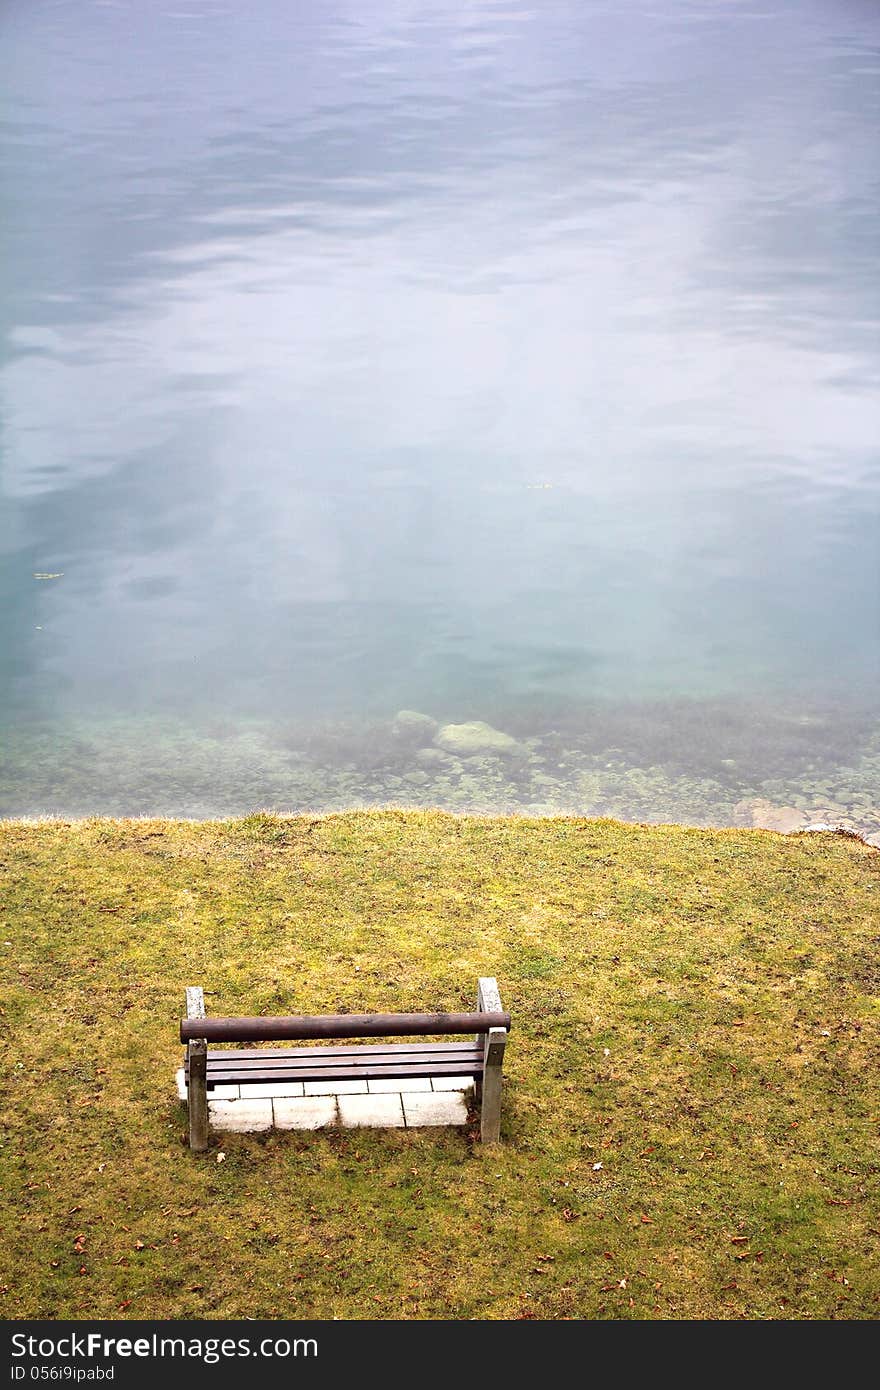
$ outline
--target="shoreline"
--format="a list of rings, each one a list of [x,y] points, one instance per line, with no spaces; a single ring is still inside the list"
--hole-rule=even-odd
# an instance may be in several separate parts
[[[829,834],[854,840],[880,852],[880,832],[865,833],[846,824],[820,821],[785,829],[772,825],[699,825],[675,819],[659,821],[630,820],[618,817],[562,812],[535,814],[528,812],[493,812],[388,804],[321,810],[282,811],[263,808],[241,814],[198,817],[146,814],[118,816],[99,813],[74,816],[46,813],[0,816],[0,827],[63,827],[74,828],[103,823],[120,826],[149,824],[212,827],[229,826],[260,818],[293,822],[302,820],[321,822],[336,818],[363,815],[433,816],[473,822],[559,822],[610,823],[629,829],[655,830],[676,829],[707,833],[741,831],[777,834],[789,838],[805,835]]]

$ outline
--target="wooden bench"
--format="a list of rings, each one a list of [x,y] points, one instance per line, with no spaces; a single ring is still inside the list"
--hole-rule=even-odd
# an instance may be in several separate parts
[[[180,1023],[180,1041],[186,1044],[185,1071],[191,1149],[203,1153],[208,1147],[208,1096],[215,1087],[229,1084],[390,1080],[405,1082],[414,1078],[473,1078],[481,1110],[481,1139],[485,1144],[500,1140],[501,1080],[504,1052],[511,1019],[503,1010],[496,980],[488,976],[479,979],[476,1013],[398,1014],[206,1018],[202,987],[186,988],[186,1016]],[[445,1035],[474,1034],[468,1041],[280,1048],[208,1049],[208,1042],[249,1043],[273,1041]]]

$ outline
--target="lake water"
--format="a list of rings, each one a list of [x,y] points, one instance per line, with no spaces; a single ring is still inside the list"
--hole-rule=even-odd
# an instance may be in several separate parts
[[[666,0],[662,2],[431,0],[9,0],[0,11],[0,136],[5,189],[0,237],[0,705],[3,733],[0,814],[214,814],[397,803],[459,810],[603,813],[639,820],[795,826],[819,819],[880,832],[880,312],[880,12],[872,0]],[[493,748],[491,731],[439,732],[475,720],[513,740]]]

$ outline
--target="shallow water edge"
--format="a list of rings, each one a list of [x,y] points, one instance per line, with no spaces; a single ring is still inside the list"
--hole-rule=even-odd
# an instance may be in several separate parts
[[[610,816],[624,821],[702,826],[757,826],[789,832],[819,823],[855,832],[870,840],[880,836],[880,724],[871,712],[738,701],[665,701],[581,704],[556,711],[553,721],[537,721],[533,711],[508,709],[492,719],[437,719],[428,711],[401,710],[391,717],[317,721],[160,715],[22,721],[8,733],[0,769],[0,816],[153,816],[210,819],[267,810],[287,813],[336,811],[385,806],[484,814]]]

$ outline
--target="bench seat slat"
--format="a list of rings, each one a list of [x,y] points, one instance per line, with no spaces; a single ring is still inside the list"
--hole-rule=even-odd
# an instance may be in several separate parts
[[[416,1075],[448,1074],[469,1074],[483,1067],[483,1059],[475,1057],[462,1057],[431,1060],[425,1059],[379,1063],[356,1060],[329,1062],[320,1067],[287,1067],[257,1062],[249,1065],[216,1065],[208,1069],[207,1076],[209,1081],[216,1081],[221,1075],[225,1078],[238,1077],[246,1079],[257,1072],[283,1080],[312,1080],[327,1076],[339,1075],[344,1070],[360,1074],[368,1071],[374,1076]]]
[[[481,1075],[483,1070],[482,1064],[477,1065],[451,1064],[428,1067],[423,1064],[415,1066],[387,1068],[340,1066],[308,1074],[287,1075],[276,1070],[254,1070],[243,1073],[239,1071],[218,1072],[208,1076],[207,1083],[208,1091],[217,1085],[229,1084],[278,1083],[285,1081],[321,1082],[382,1079],[403,1080],[411,1078],[468,1076]]]
[[[342,1064],[387,1065],[448,1060],[453,1061],[482,1057],[483,1048],[466,1045],[457,1048],[439,1047],[435,1050],[387,1049],[371,1048],[355,1049],[348,1053],[338,1053],[315,1049],[304,1055],[285,1056],[283,1052],[269,1057],[253,1056],[246,1052],[208,1052],[208,1066],[246,1066],[255,1065],[310,1069]]]
[[[403,1044],[377,1047],[240,1050],[212,1050],[207,1056],[207,1085],[210,1090],[218,1085],[292,1081],[326,1081],[396,1079],[430,1077],[481,1076],[483,1071],[483,1049],[480,1043],[465,1042],[422,1045]]]
[[[357,1075],[369,1073],[373,1076],[452,1074],[469,1074],[482,1069],[484,1059],[463,1057],[458,1059],[425,1060],[379,1064],[354,1060],[330,1063],[318,1068],[288,1068],[281,1066],[267,1066],[258,1062],[251,1065],[216,1066],[209,1068],[207,1075],[209,1082],[216,1082],[219,1077],[248,1079],[256,1073],[281,1080],[311,1080],[341,1075],[342,1071],[351,1072]]]
[[[301,1057],[310,1059],[334,1056],[345,1057],[352,1055],[359,1057],[368,1050],[380,1054],[386,1052],[397,1054],[403,1052],[422,1053],[434,1053],[441,1049],[456,1053],[460,1051],[472,1050],[482,1053],[484,1043],[469,1041],[457,1042],[444,1040],[438,1042],[389,1044],[366,1041],[360,1044],[337,1046],[321,1045],[287,1048],[241,1048],[211,1047],[208,1053],[209,1058],[242,1056],[250,1058],[268,1058],[277,1057],[287,1059]]]
[[[280,1079],[295,1080],[309,1080],[341,1074],[342,1070],[359,1074],[369,1072],[375,1076],[412,1075],[420,1073],[424,1075],[454,1073],[467,1074],[483,1067],[483,1059],[473,1056],[454,1059],[447,1058],[434,1060],[426,1059],[389,1062],[377,1064],[356,1059],[329,1062],[319,1067],[301,1067],[289,1068],[278,1065],[272,1066],[257,1062],[250,1065],[216,1065],[209,1068],[207,1073],[209,1081],[216,1081],[219,1076],[248,1078],[257,1072]]]
[[[245,1084],[254,1081],[315,1081],[337,1079],[370,1079],[427,1076],[470,1075],[482,1073],[484,1063],[476,1060],[469,1063],[463,1060],[455,1063],[416,1064],[381,1067],[356,1064],[341,1064],[311,1071],[290,1072],[276,1068],[219,1068],[208,1073],[207,1082],[209,1086],[238,1082]]]

